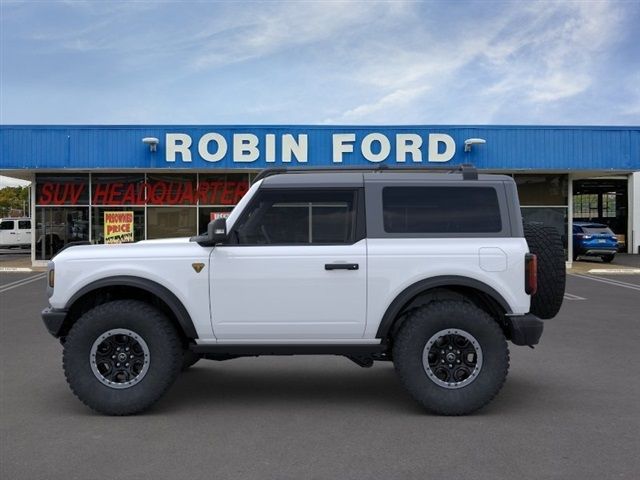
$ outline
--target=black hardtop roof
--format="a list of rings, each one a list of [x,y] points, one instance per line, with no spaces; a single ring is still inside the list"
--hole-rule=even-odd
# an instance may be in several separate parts
[[[295,169],[268,169],[261,172],[253,181],[263,180],[263,185],[268,187],[287,186],[317,186],[330,185],[338,187],[360,187],[366,182],[391,182],[422,181],[453,182],[468,181],[472,183],[476,181],[514,181],[511,177],[505,175],[483,174],[479,175],[473,166],[455,170],[445,169],[424,168],[419,170],[410,168],[384,169],[375,168],[307,169],[303,168]]]

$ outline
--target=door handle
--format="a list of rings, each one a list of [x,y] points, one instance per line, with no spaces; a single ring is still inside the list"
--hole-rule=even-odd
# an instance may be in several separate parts
[[[325,270],[358,270],[359,268],[359,264],[355,263],[332,263],[330,264],[325,264]]]

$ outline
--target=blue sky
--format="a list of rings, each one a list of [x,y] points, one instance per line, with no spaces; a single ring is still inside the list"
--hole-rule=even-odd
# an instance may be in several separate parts
[[[1,1],[1,124],[435,124],[640,124],[640,1],[585,2],[403,2],[153,2]]]

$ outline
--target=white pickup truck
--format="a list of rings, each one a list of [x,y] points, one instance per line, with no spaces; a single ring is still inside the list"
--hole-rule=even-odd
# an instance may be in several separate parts
[[[64,344],[63,367],[72,391],[89,407],[106,414],[125,415],[143,411],[160,398],[182,370],[202,358],[221,361],[244,356],[308,354],[342,355],[366,368],[376,361],[392,361],[408,392],[429,411],[447,415],[471,413],[489,402],[503,386],[509,365],[508,341],[516,345],[535,345],[543,332],[543,321],[558,313],[564,293],[564,251],[557,231],[543,227],[523,227],[515,183],[511,177],[479,174],[467,166],[457,173],[271,171],[262,172],[228,218],[211,221],[206,234],[192,238],[146,241],[131,244],[79,246],[64,249],[49,263],[48,282],[49,307],[42,313],[47,329]]]

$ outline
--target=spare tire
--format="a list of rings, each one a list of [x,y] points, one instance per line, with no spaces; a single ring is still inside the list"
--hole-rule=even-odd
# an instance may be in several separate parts
[[[536,255],[538,268],[537,273],[538,282],[536,295],[532,295],[530,312],[542,319],[550,319],[557,315],[561,307],[564,295],[566,278],[565,255],[561,236],[555,228],[547,226],[534,224],[524,224],[524,233],[530,252]]]

